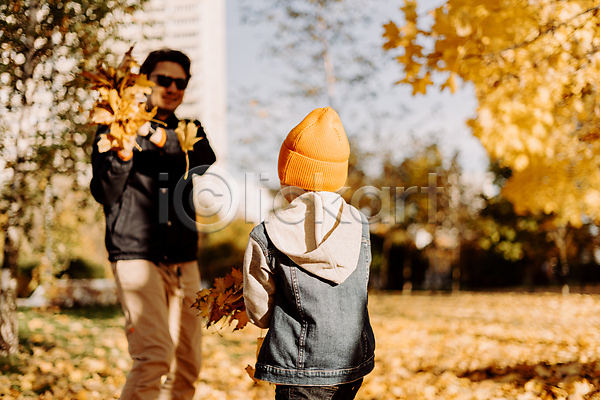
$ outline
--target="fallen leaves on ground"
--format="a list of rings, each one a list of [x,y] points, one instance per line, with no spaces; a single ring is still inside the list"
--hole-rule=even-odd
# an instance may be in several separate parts
[[[374,294],[370,295],[370,311],[377,342],[375,370],[366,377],[356,399],[408,399],[413,400],[448,399],[467,400],[600,399],[600,296],[541,294],[483,294],[461,293],[454,295],[426,295]],[[0,367],[0,397],[7,399],[108,399],[118,397],[130,365],[120,312],[100,317],[50,311],[21,310],[20,316],[20,354],[14,362]],[[251,325],[240,331],[207,329],[203,338],[203,368],[198,384],[197,400],[219,400],[274,399],[274,386],[264,382],[254,383],[244,369],[256,361],[256,338],[262,331]]]
[[[19,325],[19,354],[16,359],[0,361],[0,399],[69,399],[88,400],[117,398],[131,364],[122,328],[123,320],[122,313],[116,307],[97,310],[60,312],[57,308],[43,311],[22,310],[18,313]]]
[[[377,341],[375,371],[365,379],[365,384],[357,399],[475,399],[479,400],[506,399],[528,400],[533,399],[600,399],[600,297],[587,295],[523,294],[461,294],[455,295],[420,296],[380,295],[370,297],[371,318]]]

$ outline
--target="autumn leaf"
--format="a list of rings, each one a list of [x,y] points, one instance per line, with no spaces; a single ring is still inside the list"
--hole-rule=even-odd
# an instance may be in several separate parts
[[[215,285],[211,288],[200,291],[195,302],[192,306],[196,308],[200,311],[200,315],[207,320],[206,323],[207,328],[220,322],[232,325],[235,321],[234,331],[242,329],[246,326],[249,321],[246,312],[243,296],[243,275],[240,270],[234,268],[231,272],[223,277],[215,279]]]
[[[418,3],[414,0],[405,0],[405,4],[401,9],[404,13],[406,21],[410,23],[411,22],[416,22],[417,18],[416,8]]]
[[[154,83],[148,80],[146,76],[133,73],[131,69],[137,65],[131,54],[133,49],[133,45],[126,54],[118,68],[98,66],[95,73],[87,71],[80,74],[92,83],[91,88],[99,93],[99,98],[90,113],[89,119],[90,123],[108,125],[111,130],[99,141],[99,152],[105,152],[113,149],[117,150],[126,149],[134,144],[138,129],[147,122],[152,120],[156,113],[156,108],[150,111],[146,110],[144,95],[149,94]]]
[[[99,139],[98,146],[99,152],[104,152],[109,151],[112,147],[113,149],[113,142],[110,140],[106,134],[101,134],[100,137],[100,141]]]
[[[90,118],[91,121],[98,124],[108,125],[112,124],[115,118],[113,114],[110,109],[105,108],[101,106],[96,106],[92,111]]]
[[[390,22],[384,26],[385,31],[383,37],[387,39],[387,42],[383,46],[384,49],[387,50],[395,48],[399,46],[400,36],[400,32],[395,23]]]
[[[243,274],[241,270],[233,268],[230,274],[234,281],[234,285],[238,286],[242,285],[243,287]]]
[[[231,319],[237,321],[234,330],[238,330],[242,329],[248,324],[249,320],[246,312],[244,307],[244,310],[238,310],[234,311],[231,317]]]
[[[130,47],[130,48],[124,55],[124,56],[121,62],[118,67],[118,70],[127,71],[129,71],[133,66],[138,67],[140,66],[132,56],[132,52],[134,45]]]
[[[180,142],[181,147],[184,152],[186,152],[194,149],[194,144],[203,138],[196,137],[198,127],[193,121],[185,120],[180,120],[178,126],[176,129],[177,136]]]
[[[201,137],[196,137],[198,129],[198,127],[195,122],[185,119],[179,121],[178,126],[175,131],[179,140],[182,150],[185,154],[186,160],[186,171],[183,179],[187,179],[189,168],[189,158],[187,152],[194,150],[194,146],[198,141],[202,139]]]
[[[421,78],[418,78],[411,82],[411,83],[413,87],[413,95],[415,95],[419,93],[424,94],[426,94],[427,86],[429,85],[433,85],[433,81],[432,83],[430,76],[430,73],[427,73],[425,77]]]
[[[256,357],[258,358],[260,351],[261,348],[265,338],[264,336],[261,336],[257,338],[257,344],[256,353]]]
[[[245,370],[250,378],[256,383],[260,381],[255,378],[255,368],[250,365],[246,365],[248,366],[245,369]]]

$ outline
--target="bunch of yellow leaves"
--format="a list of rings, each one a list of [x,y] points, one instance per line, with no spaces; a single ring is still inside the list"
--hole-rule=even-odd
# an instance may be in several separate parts
[[[193,121],[185,119],[179,121],[178,126],[175,131],[179,140],[182,149],[185,154],[186,160],[186,171],[184,179],[187,179],[189,168],[189,162],[188,151],[193,151],[195,143],[203,138],[196,137],[197,131],[199,126]]]
[[[121,63],[117,68],[109,67],[105,69],[102,65],[98,66],[95,73],[85,71],[81,75],[92,82],[91,90],[97,90],[100,96],[90,114],[89,123],[110,125],[110,132],[102,135],[97,147],[101,153],[112,149],[119,150],[123,149],[130,150],[134,144],[138,129],[145,123],[152,120],[156,113],[156,108],[150,111],[146,111],[145,99],[144,95],[149,94],[154,83],[148,80],[145,74],[136,74],[131,71],[134,66],[139,66],[132,56],[133,45],[125,55]]]
[[[237,320],[234,331],[242,329],[247,325],[248,321],[243,295],[243,276],[241,271],[234,268],[231,273],[222,278],[217,278],[212,289],[204,289],[198,293],[198,297],[192,306],[200,310],[200,315],[206,319],[206,327],[208,328],[213,325],[222,320],[230,325]]]

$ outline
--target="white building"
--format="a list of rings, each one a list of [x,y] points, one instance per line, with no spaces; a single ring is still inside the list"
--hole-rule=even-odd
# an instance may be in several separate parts
[[[224,168],[227,163],[227,132],[226,117],[227,107],[226,84],[226,27],[225,0],[147,0],[143,11],[136,14],[131,24],[126,24],[122,34],[128,41],[124,46],[124,51],[135,42],[133,57],[141,64],[150,51],[166,47],[183,51],[190,57],[192,78],[186,91],[183,104],[177,109],[177,116],[181,118],[195,118],[200,120],[218,157],[218,165]]]

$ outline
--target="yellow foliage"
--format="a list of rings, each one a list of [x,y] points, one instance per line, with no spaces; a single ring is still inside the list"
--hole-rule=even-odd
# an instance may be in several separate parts
[[[505,197],[515,205],[515,209],[519,214],[532,210],[541,211],[547,214],[555,214],[557,217],[556,224],[563,225],[569,222],[576,227],[582,226],[582,216],[594,216],[596,223],[600,222],[600,191],[600,176],[597,172],[598,168],[598,156],[587,157],[585,151],[577,156],[566,157],[562,155],[554,159],[543,157],[532,158],[528,166],[511,177],[503,190]]]
[[[196,137],[198,126],[194,122],[187,120],[180,120],[177,127],[175,131],[179,140],[182,150],[185,154],[186,158],[186,171],[183,179],[187,179],[189,167],[189,162],[188,151],[193,151],[195,143],[203,138]]]
[[[403,67],[405,76],[398,82],[412,84],[414,94],[425,93],[432,73],[447,74],[448,78],[440,87],[455,92],[458,78],[473,83],[478,101],[478,116],[467,123],[493,159],[514,171],[504,192],[521,212],[537,212],[556,213],[560,221],[580,224],[583,214],[600,221],[600,197],[590,191],[600,183],[599,152],[596,142],[600,136],[600,8],[597,0],[535,0],[449,0],[431,12],[435,22],[428,31],[416,30],[417,18],[414,1],[407,0],[403,9],[406,22],[401,28],[390,22],[384,26],[385,50],[399,49],[403,54],[395,58]],[[434,46],[426,51],[421,48],[415,49],[417,39],[433,40]]]
[[[148,80],[145,75],[134,74],[130,69],[137,64],[131,55],[133,49],[133,45],[125,55],[123,60],[118,68],[98,66],[95,73],[85,71],[81,75],[92,82],[91,90],[97,90],[100,97],[90,113],[89,122],[96,124],[110,125],[110,132],[101,136],[98,146],[99,152],[105,152],[112,149],[119,150],[124,149],[129,150],[133,147],[138,129],[145,123],[152,120],[156,113],[156,108],[150,111],[146,111],[144,94],[149,94],[154,83]]]

